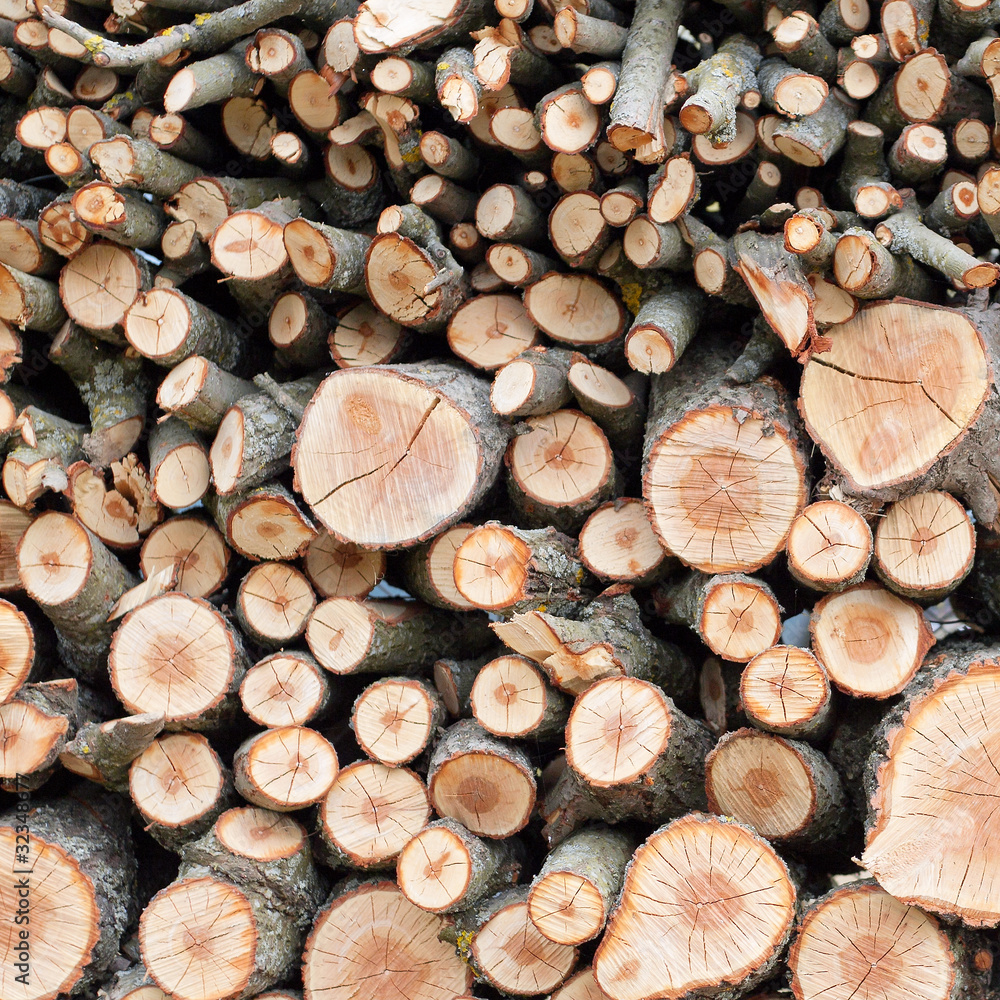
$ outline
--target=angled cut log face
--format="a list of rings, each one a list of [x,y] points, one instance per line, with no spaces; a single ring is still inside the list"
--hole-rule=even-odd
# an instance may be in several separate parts
[[[975,325],[960,312],[899,299],[865,306],[852,320],[828,332],[830,349],[813,354],[804,369],[799,407],[810,434],[833,464],[857,490],[876,490],[915,480],[957,445],[979,416],[990,389],[991,370],[983,340]]]

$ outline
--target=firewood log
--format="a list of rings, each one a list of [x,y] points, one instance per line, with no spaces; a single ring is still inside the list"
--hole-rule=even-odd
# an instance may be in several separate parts
[[[326,531],[319,533],[309,542],[305,552],[303,567],[317,593],[323,597],[366,597],[383,578],[386,571],[386,558],[384,552],[361,549],[353,544],[341,542]]]
[[[254,560],[290,559],[300,556],[317,536],[317,532],[311,521],[301,510],[294,496],[277,481],[225,496],[211,493],[206,496],[206,505],[229,545],[240,554]]]
[[[112,791],[128,793],[129,787],[129,769],[132,762],[150,746],[162,730],[164,721],[162,716],[147,713],[101,722],[88,722],[78,727],[73,739],[66,743],[59,755],[60,763],[69,771],[96,782]]]
[[[679,998],[694,989],[719,997],[745,992],[771,976],[790,937],[796,906],[796,890],[785,863],[767,842],[739,823],[693,813],[656,830],[637,851],[627,873],[623,891],[593,960],[596,983],[613,1000],[631,1000],[659,993],[666,998]],[[743,917],[745,930],[738,941],[729,939],[734,920]],[[647,895],[652,884],[661,885],[652,901]],[[728,887],[720,898],[716,887],[722,883]],[[716,920],[705,920],[706,912],[718,914]],[[660,943],[656,950],[648,946],[654,940]],[[716,946],[720,940],[730,946]]]
[[[477,296],[465,302],[449,319],[447,333],[448,345],[456,356],[475,368],[490,371],[500,368],[525,351],[535,346],[538,340],[538,332],[525,310],[519,296],[489,294]]]
[[[751,571],[770,561],[783,544],[792,523],[804,506],[806,485],[801,438],[785,398],[775,382],[765,378],[748,385],[731,387],[724,382],[725,358],[710,354],[702,340],[687,351],[679,366],[653,379],[645,441],[644,496],[650,504],[653,526],[665,546],[685,562],[705,572]],[[698,389],[688,379],[697,371]]]
[[[866,776],[866,791],[872,795],[864,864],[884,888],[903,903],[916,904],[935,913],[959,918],[969,927],[991,926],[996,922],[996,907],[989,894],[984,847],[993,835],[993,821],[967,792],[978,790],[987,773],[993,773],[986,751],[988,721],[992,701],[993,675],[997,668],[996,648],[972,643],[934,657],[905,690],[901,702],[888,713],[874,739],[871,777]],[[923,731],[951,742],[945,757],[921,735]],[[966,763],[960,769],[947,764],[953,752],[961,753]]]
[[[218,611],[205,600],[171,592],[155,598],[129,612],[115,630],[107,662],[113,688],[121,702],[133,713],[151,712],[164,714],[167,729],[213,729],[232,717],[236,709],[235,693],[248,665],[241,637]]]
[[[129,793],[143,819],[146,830],[166,848],[177,851],[186,842],[197,838],[210,829],[218,816],[237,801],[231,775],[205,737],[198,733],[180,732],[160,735],[130,763],[128,782]]]
[[[428,682],[418,678],[390,677],[375,682],[364,689],[355,701],[351,716],[351,727],[361,749],[374,760],[389,767],[396,767],[413,761],[428,747],[445,720],[445,708],[440,696]]]
[[[333,781],[318,810],[318,825],[323,847],[329,862],[364,870],[376,870],[394,867],[398,854],[409,841],[425,827],[431,815],[428,792],[420,778],[409,768],[389,767],[374,761],[358,761],[342,769]]]
[[[196,355],[187,357],[170,370],[158,389],[156,400],[162,410],[185,421],[195,430],[207,433],[215,432],[228,410],[239,399],[254,392],[254,384],[232,374],[207,358]]]
[[[521,867],[522,851],[516,838],[495,840],[478,837],[454,820],[446,818],[428,824],[402,848],[397,861],[397,881],[403,894],[410,902],[431,913],[446,913],[464,910],[517,881]]]
[[[674,565],[654,533],[642,500],[622,497],[608,502],[595,510],[588,518],[579,532],[579,557],[586,569],[595,576],[611,583],[628,583],[638,587],[653,584]]]
[[[304,726],[324,712],[330,700],[330,686],[325,673],[309,654],[295,650],[283,650],[265,657],[248,670],[240,684],[239,695],[244,712],[256,723],[271,728],[286,726]]]
[[[297,487],[318,518],[340,538],[374,548],[409,547],[432,536],[458,521],[487,494],[498,473],[507,433],[489,407],[487,385],[451,365],[440,364],[335,372],[315,394],[300,422],[293,460]],[[357,441],[356,447],[330,454],[329,441]],[[396,496],[422,496],[423,504],[397,503]],[[374,456],[368,450],[373,443],[378,447]]]
[[[815,653],[826,668],[831,681],[840,689],[855,696],[885,699],[901,692],[919,668],[927,651],[934,642],[934,638],[918,604],[895,595],[874,582],[866,582],[825,597],[816,604],[810,626]]]
[[[240,583],[236,596],[235,613],[243,633],[252,640],[267,648],[284,647],[302,635],[316,603],[316,596],[305,574],[291,564],[280,561],[266,561],[251,568]]]
[[[419,990],[432,997],[460,996],[471,987],[473,973],[450,944],[440,941],[438,936],[445,926],[444,918],[420,909],[408,900],[392,882],[367,881],[358,883],[350,882],[336,889],[317,916],[303,955],[303,980],[306,998],[315,1000],[328,989],[344,990],[373,989],[405,993]]]
[[[507,743],[489,734],[472,720],[463,720],[446,729],[433,751],[428,772],[428,789],[431,802],[439,815],[457,820],[472,832],[480,835],[502,839],[518,832],[527,824],[535,804],[536,788],[534,771],[527,756],[514,744]]]
[[[806,507],[793,523],[786,542],[788,572],[803,586],[822,591],[840,591],[863,581],[872,555],[872,532],[864,518],[848,504],[833,500],[821,500]]]
[[[835,889],[809,904],[802,917],[788,957],[793,992],[797,1000],[822,994],[834,1000],[845,998],[864,980],[866,988],[880,989],[880,983],[890,983],[916,997],[954,997],[961,994],[971,997],[987,996],[992,957],[980,935],[963,929],[942,927],[933,917],[892,897],[873,881],[868,879]],[[910,962],[918,963],[919,975]]]
[[[498,657],[483,665],[478,672],[469,694],[470,707],[476,720],[488,733],[507,738],[528,738],[543,742],[562,738],[570,707],[569,700],[562,694],[549,687],[541,670],[525,657],[506,655]]]
[[[219,590],[227,573],[230,553],[221,534],[199,516],[174,516],[152,530],[144,542],[140,554],[140,568],[147,579],[166,567],[173,566],[177,568],[177,580],[175,589],[192,597],[207,597]]]
[[[293,811],[315,803],[327,793],[338,773],[337,755],[331,744],[317,731],[301,726],[283,726],[269,729],[250,737],[239,746],[233,759],[233,775],[236,791],[251,804],[281,812]]]
[[[818,742],[827,735],[833,720],[830,684],[826,669],[810,651],[793,646],[778,645],[757,655],[747,663],[740,679],[739,692],[743,710],[753,725],[767,732]]]
[[[72,679],[22,684],[9,700],[0,706],[0,719],[5,735],[4,747],[0,757],[0,777],[4,790],[31,792],[42,786],[52,774],[61,754],[74,735],[79,721],[78,684]]]
[[[0,842],[4,860],[3,893],[12,916],[4,939],[11,956],[3,973],[2,988],[6,994],[24,990],[25,975],[31,992],[40,996],[79,993],[103,983],[118,956],[119,940],[135,919],[137,904],[134,885],[136,861],[126,805],[121,797],[74,785],[67,795],[45,802],[30,803],[23,797],[0,817]],[[60,913],[67,904],[73,908],[74,919],[67,923]],[[28,922],[15,923],[17,914],[24,914]],[[101,816],[101,823],[93,822],[95,812]],[[19,936],[22,929],[28,929],[28,937]],[[19,906],[20,898],[30,902]]]
[[[583,829],[567,837],[550,852],[531,886],[528,898],[528,915],[535,928],[548,940],[561,945],[579,945],[595,938],[601,933],[623,882],[626,868],[637,846],[637,840],[629,831],[596,825]]]
[[[36,517],[24,532],[17,550],[18,571],[25,589],[55,626],[61,652],[67,667],[85,678],[104,679],[115,623],[107,622],[114,602],[137,581],[112,553],[77,521],[68,515],[51,511]]]

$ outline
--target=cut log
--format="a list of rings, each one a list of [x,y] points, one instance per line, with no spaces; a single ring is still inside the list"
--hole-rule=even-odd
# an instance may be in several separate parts
[[[724,735],[706,759],[706,787],[710,810],[746,824],[771,841],[794,845],[807,852],[827,851],[841,847],[852,818],[839,777],[830,762],[818,751],[806,744],[752,729],[741,729]]]
[[[160,735],[132,763],[129,772],[129,793],[144,821],[147,831],[161,844],[171,850],[178,850],[183,844],[200,836],[211,828],[217,817],[236,801],[231,775],[205,737],[197,733],[179,732]]]
[[[996,835],[994,816],[983,808],[981,792],[990,786],[989,719],[994,710],[997,647],[969,644],[932,659],[876,732],[870,778],[866,777],[866,791],[872,795],[866,848],[861,863],[902,903],[915,904],[949,919],[957,918],[970,927],[995,926],[1000,916],[989,886],[987,846]],[[950,762],[954,753],[962,754],[963,766],[957,769]],[[944,741],[949,749],[945,752],[937,741]]]
[[[524,530],[491,522],[468,533],[455,553],[453,573],[456,589],[472,606],[507,616],[533,609],[546,610],[558,615],[572,614],[590,597],[586,588],[586,576],[572,539],[552,528]]]
[[[401,359],[409,344],[410,334],[405,328],[380,312],[367,301],[348,309],[340,318],[328,341],[330,353],[335,363],[342,368],[392,363]]]
[[[150,472],[154,499],[175,510],[187,508],[199,502],[208,491],[211,474],[209,455],[202,440],[187,424],[177,417],[169,417],[151,429],[149,445],[151,466]]]
[[[270,648],[283,647],[302,635],[316,603],[316,597],[305,574],[287,562],[270,561],[253,566],[241,582],[237,593],[235,607],[236,616],[244,634],[261,645]]]
[[[359,746],[372,759],[390,768],[414,761],[429,745],[445,719],[445,708],[439,695],[428,682],[416,678],[392,677],[377,681],[365,688],[355,701],[351,716],[351,725]]]
[[[271,728],[291,726],[304,726],[323,713],[330,699],[330,687],[324,672],[312,657],[301,651],[290,650],[274,653],[257,662],[245,675],[239,689],[241,704],[248,717],[258,724]]]
[[[774,645],[781,634],[781,609],[771,589],[761,580],[742,574],[710,575],[693,571],[676,583],[660,585],[653,594],[657,612],[669,622],[689,625],[715,654],[726,660],[745,662]]]
[[[120,701],[133,713],[151,712],[164,715],[166,729],[216,729],[236,710],[235,693],[246,669],[247,660],[240,637],[219,612],[205,600],[174,592],[154,598],[126,615],[115,632],[107,663],[112,685]]]
[[[783,736],[818,741],[828,733],[832,720],[830,683],[824,666],[807,650],[787,645],[778,645],[761,653],[749,661],[740,678],[740,700],[747,717],[757,728]]]
[[[514,438],[507,451],[507,485],[512,504],[524,524],[533,527],[553,525],[562,531],[575,532],[595,508],[618,493],[618,475],[606,436],[597,424],[588,417],[574,410],[559,410],[547,415],[528,418],[525,422],[528,431]]]
[[[796,891],[784,862],[766,842],[741,824],[693,813],[655,831],[637,851],[627,873],[623,893],[593,960],[596,982],[612,1000],[636,1000],[653,995],[675,1000],[697,989],[707,996],[732,996],[767,980],[773,973],[789,939],[796,906]],[[733,937],[737,919],[743,933]],[[651,940],[660,943],[651,951]]]
[[[114,343],[124,344],[121,328],[126,312],[139,295],[151,286],[145,263],[131,251],[110,242],[96,242],[73,257],[60,273],[59,294],[66,311],[71,318],[96,336]]]
[[[107,660],[115,625],[107,621],[116,600],[137,581],[109,550],[70,515],[51,511],[36,517],[24,532],[17,550],[18,573],[26,591],[56,627],[60,652],[67,668],[82,677],[100,681],[106,677]]]
[[[807,506],[793,523],[786,542],[787,563],[790,574],[802,585],[818,591],[840,591],[864,580],[872,553],[872,532],[864,518],[848,504],[833,500],[822,500]]]
[[[116,549],[129,549],[138,546],[154,526],[163,519],[163,508],[152,499],[150,478],[132,453],[122,462],[112,462],[113,489],[107,486],[105,472],[83,462],[74,463],[67,471],[68,485],[65,494],[71,501],[74,516],[105,544]]]
[[[253,560],[292,559],[301,556],[308,546],[317,536],[317,531],[309,519],[300,509],[293,495],[276,482],[224,497],[211,493],[206,496],[206,504],[229,545],[240,554]]]
[[[891,254],[868,230],[851,227],[838,239],[833,258],[833,274],[841,288],[860,299],[874,299],[901,295],[909,297],[925,298],[934,294],[931,276],[907,254]],[[878,218],[885,213],[880,209],[872,209]]]
[[[622,335],[626,314],[621,301],[599,280],[590,275],[549,273],[528,287],[524,294],[525,307],[535,324],[555,341],[582,346],[608,344]]]
[[[845,1000],[864,983],[864,990],[900,990],[919,1000],[947,1000],[962,995],[973,997],[988,996],[988,971],[993,961],[980,937],[967,931],[943,928],[933,917],[892,897],[873,881],[868,879],[842,886],[811,902],[802,918],[788,957],[792,989],[796,1000],[810,1000],[821,995],[831,1000]]]
[[[409,547],[456,523],[485,497],[498,474],[506,432],[489,407],[487,386],[451,365],[437,364],[336,372],[327,379],[313,397],[301,421],[293,458],[297,487],[319,520],[340,539],[373,548]]]
[[[23,684],[14,694],[12,698],[0,706],[0,722],[4,735],[3,749],[0,753],[0,778],[6,791],[29,793],[41,787],[54,772],[59,756],[75,732],[79,719],[78,684],[72,679]]]
[[[356,292],[364,288],[364,255],[371,241],[366,235],[337,228],[297,217],[285,225],[283,238],[289,260],[298,277],[307,285],[333,291]]]
[[[21,508],[31,506],[42,494],[51,489],[64,489],[67,484],[69,467],[85,457],[82,448],[87,426],[67,421],[29,405],[10,423],[14,408],[5,392],[0,399],[0,412],[3,422],[8,423],[7,431],[17,430],[23,444],[12,441],[3,465],[2,473],[3,487],[8,497]]]
[[[317,731],[301,726],[284,726],[265,730],[245,740],[236,751],[233,763],[234,784],[237,792],[252,804],[280,812],[293,811],[318,802],[327,793],[338,773],[337,755],[332,745]]]
[[[403,894],[411,903],[431,913],[446,913],[464,910],[516,882],[521,868],[521,853],[516,839],[492,840],[477,837],[455,820],[446,818],[427,825],[404,846],[397,859],[397,881]]]
[[[28,617],[13,604],[5,600],[0,600],[0,704],[6,703],[29,678],[35,665],[35,643],[34,630]]]
[[[341,542],[326,531],[318,533],[309,543],[305,553],[303,567],[317,593],[322,597],[366,597],[383,578],[386,570],[386,558],[384,552],[364,550],[352,544]]]
[[[617,149],[626,151],[634,148],[655,159],[666,157],[667,153],[663,122],[663,108],[667,101],[672,59],[683,6],[674,0],[642,0],[637,3],[621,60],[621,69],[608,127],[608,138]]]
[[[736,138],[736,118],[737,104],[747,92],[757,88],[757,70],[761,63],[761,56],[757,47],[747,39],[739,35],[731,35],[711,57],[706,58],[685,75],[685,81],[693,92],[684,102],[678,114],[681,125],[691,134],[706,135],[715,146],[731,142]]]
[[[358,761],[342,769],[336,777],[318,810],[318,824],[323,846],[331,862],[365,870],[392,868],[402,848],[425,827],[431,816],[427,790],[418,776],[408,768],[390,767],[371,761]]]
[[[168,567],[176,567],[177,577],[175,589],[192,597],[208,597],[220,589],[227,574],[229,559],[229,551],[221,534],[203,519],[195,516],[175,516],[153,529],[143,544],[140,554],[140,566],[143,576],[148,579]]]
[[[533,925],[547,940],[564,945],[579,945],[594,939],[601,933],[624,880],[626,867],[637,846],[637,839],[628,831],[592,825],[566,838],[549,853],[531,886],[528,898],[528,915]]]
[[[484,664],[494,658],[492,654],[488,653],[475,659],[469,660],[459,660],[444,658],[435,661],[433,667],[433,676],[436,689],[441,696],[451,718],[470,718],[472,714],[470,702],[471,689],[478,672]]]
[[[550,991],[562,983],[576,964],[577,951],[574,947],[556,944],[543,937],[528,918],[527,887],[518,887],[505,890],[457,918],[456,929],[462,943],[459,947],[485,982],[507,995],[531,995]]]
[[[643,502],[637,499],[619,498],[600,506],[589,517],[579,532],[579,556],[586,569],[601,580],[644,586],[655,582],[672,564],[652,528]]]
[[[714,740],[706,726],[684,715],[658,685],[631,677],[609,677],[595,683],[576,699],[566,729],[568,787],[577,793],[566,801],[558,784],[545,800],[544,815],[551,827],[557,813],[559,823],[566,824],[573,812],[583,818],[598,816],[616,822],[631,818],[645,821],[679,815],[691,809],[705,808],[704,762]]]
[[[330,672],[336,674],[366,673],[391,674],[403,669],[415,671],[432,663],[442,654],[455,656],[472,655],[480,651],[489,642],[489,634],[480,618],[474,614],[460,617],[435,610],[415,601],[333,597],[319,603],[309,621],[306,631],[307,644],[315,657]]]
[[[901,692],[916,672],[935,639],[918,605],[895,595],[874,582],[867,582],[825,597],[816,604],[810,626],[815,653],[827,670],[831,681],[841,690],[857,697],[888,698]]]
[[[94,989],[105,981],[118,955],[119,942],[136,915],[135,885],[136,862],[125,802],[117,796],[77,786],[66,796],[50,801],[31,801],[27,791],[20,793],[16,802],[0,816],[0,855],[3,859],[2,898],[10,919],[4,923],[3,944],[9,957],[0,976],[0,989],[6,995],[46,999]],[[101,823],[94,823],[95,814],[101,815]],[[66,908],[70,908],[72,919],[67,919]]]
[[[966,499],[980,522],[991,525],[997,518],[997,501],[980,468],[990,447],[979,443],[991,437],[994,405],[985,372],[992,336],[992,314],[941,309],[927,304],[898,301],[872,304],[830,334],[830,350],[813,355],[804,368],[799,405],[808,430],[847,485],[846,493],[888,500],[934,489],[950,489]],[[945,397],[921,386],[954,386]],[[872,340],[871,330],[879,331],[879,340]]]
[[[562,738],[570,706],[565,696],[549,687],[541,670],[525,657],[506,655],[492,660],[481,667],[472,686],[469,697],[472,713],[478,723],[488,732],[504,738],[529,738],[542,742]]]
[[[953,591],[970,572],[975,554],[975,529],[963,505],[949,493],[930,492],[910,496],[892,505],[879,522],[875,537],[874,566],[879,579],[895,592],[924,604],[935,604]]]
[[[437,938],[446,925],[442,918],[412,905],[392,882],[370,882],[335,893],[318,915],[304,952],[302,973],[306,1000],[319,1000],[330,990],[347,992],[370,991],[372,996],[421,993],[434,1000],[463,995],[471,986],[473,973],[451,946]]]
[[[582,84],[575,82],[558,88],[545,95],[538,103],[535,113],[542,139],[546,146],[554,152],[579,153],[590,148],[597,140],[602,122],[599,110],[587,100],[582,91]]]
[[[694,671],[686,657],[677,647],[653,636],[642,623],[639,607],[626,586],[613,586],[586,606],[579,621],[558,617],[538,610],[515,616],[510,622],[496,622],[492,627],[497,636],[513,650],[539,663],[556,687],[570,694],[580,694],[600,678],[628,676],[654,681],[680,702],[687,704],[694,690]]]
[[[278,385],[267,375],[258,384],[265,391],[242,397],[227,412],[219,426],[209,453],[212,476],[216,492],[222,497],[247,490],[265,482],[288,467],[298,423],[302,416],[302,409],[312,397],[320,381],[320,376],[308,376]]]
[[[173,368],[195,354],[229,372],[238,367],[245,356],[247,348],[237,326],[178,290],[169,288],[155,288],[136,298],[124,316],[124,334],[130,345],[139,353],[165,368]]]
[[[689,348],[679,366],[653,380],[646,434],[643,495],[649,503],[652,523],[665,547],[686,563],[705,572],[750,571],[768,563],[780,549],[806,498],[804,448],[786,397],[774,381],[764,378],[748,385],[730,386],[723,380],[728,361],[702,340]]]
[[[643,374],[661,374],[672,368],[695,335],[704,312],[705,300],[696,288],[683,287],[663,291],[649,296],[642,304],[626,337],[625,344],[626,359],[632,368]]]
[[[22,272],[11,266],[0,264],[0,318],[23,329],[37,330],[52,335],[62,326],[66,314],[60,299],[59,291],[54,283],[40,277]]]
[[[254,388],[252,383],[233,375],[206,358],[195,356],[186,359],[173,368],[160,385],[156,399],[161,409],[185,421],[196,431],[215,432],[227,411],[238,399],[253,392]]]
[[[449,347],[456,356],[475,368],[490,371],[500,368],[537,343],[538,331],[527,314],[519,296],[507,294],[480,295],[465,302],[452,316],[448,324],[447,338]]]
[[[439,815],[457,820],[473,833],[502,840],[520,831],[527,823],[534,808],[536,791],[534,770],[528,758],[516,745],[508,744],[489,734],[473,721],[463,720],[446,729],[434,750],[428,773],[428,786],[431,802]]]

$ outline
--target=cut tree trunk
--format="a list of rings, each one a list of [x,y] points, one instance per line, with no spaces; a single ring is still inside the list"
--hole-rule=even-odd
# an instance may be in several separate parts
[[[361,749],[374,760],[390,768],[414,761],[429,746],[445,719],[445,708],[439,694],[427,681],[417,678],[391,677],[377,681],[365,688],[355,701],[351,716],[351,726]]]
[[[473,655],[489,644],[489,633],[479,615],[456,616],[432,609],[416,601],[346,598],[327,598],[317,606],[307,626],[306,639],[312,654],[332,674],[368,673],[391,674],[403,669],[417,671],[427,666],[443,654],[456,656]]]
[[[239,691],[241,704],[248,717],[259,725],[271,728],[286,726],[304,726],[317,717],[323,714],[329,703],[331,695],[330,685],[325,672],[309,654],[295,650],[284,650],[265,657],[248,670],[241,683]]]
[[[829,350],[812,355],[803,372],[799,405],[808,431],[840,475],[846,493],[890,501],[934,489],[948,489],[966,499],[980,523],[994,525],[1000,516],[996,493],[989,484],[990,455],[997,410],[996,394],[985,373],[994,353],[995,318],[991,312],[947,310],[928,304],[896,300],[870,304],[831,334]],[[954,385],[943,412],[938,396],[925,392],[921,385]]]
[[[810,745],[752,729],[741,729],[724,735],[706,759],[706,787],[710,811],[744,822],[772,842],[788,844],[808,853],[842,849],[853,818],[838,774],[828,760]]]
[[[497,414],[510,418],[544,415],[564,407],[573,398],[567,380],[572,360],[571,353],[563,349],[540,346],[530,348],[501,367],[495,374],[490,392],[491,406]]]
[[[890,506],[884,518],[879,520],[874,547],[874,567],[879,579],[895,592],[924,604],[935,604],[954,590],[972,569],[976,545],[975,529],[963,505],[948,492],[930,492],[910,496]]]
[[[428,775],[428,786],[431,802],[438,814],[458,821],[475,834],[502,839],[517,833],[527,824],[535,805],[536,789],[534,770],[527,756],[514,744],[506,743],[488,733],[472,720],[461,720],[445,730],[432,755]]]
[[[227,574],[230,552],[221,534],[203,519],[195,516],[174,516],[152,530],[143,544],[140,554],[140,566],[143,576],[147,579],[166,568],[176,567],[177,577],[175,589],[192,597],[207,597],[219,590]]]
[[[755,656],[746,666],[741,675],[739,692],[742,708],[747,717],[757,728],[784,736],[815,741],[822,740],[828,733],[833,720],[830,682],[825,668],[809,650],[787,645],[778,645]]]
[[[107,662],[112,685],[120,701],[133,713],[149,712],[163,714],[167,729],[214,729],[226,722],[236,712],[236,693],[248,662],[239,634],[209,602],[182,594],[166,594],[142,604],[123,618],[115,633]]]
[[[277,481],[242,492],[223,497],[211,493],[206,496],[206,504],[227,542],[239,554],[254,560],[293,559],[302,555],[316,538],[318,533],[310,520],[301,510],[294,496]]]
[[[364,870],[392,868],[401,849],[425,827],[431,815],[426,786],[414,772],[405,768],[389,767],[377,762],[359,761],[343,768],[334,780],[317,813],[320,836],[330,862]]]
[[[235,602],[236,616],[244,634],[253,641],[267,648],[284,647],[302,635],[309,617],[316,606],[316,597],[305,573],[288,563],[279,561],[267,561],[252,567],[240,583]]]
[[[503,655],[484,664],[477,674],[469,696],[473,716],[483,728],[494,735],[510,739],[527,738],[541,742],[561,740],[570,708],[569,698],[549,687],[541,670],[523,656]]]
[[[239,398],[254,393],[253,383],[233,375],[212,361],[200,356],[192,356],[172,367],[157,391],[156,402],[166,413],[179,417],[197,431],[214,433],[228,410]]]
[[[669,622],[689,625],[715,654],[727,660],[745,662],[774,645],[781,634],[781,609],[771,589],[761,580],[742,574],[720,574],[711,576],[693,571],[677,583],[660,585],[653,594],[657,612]]]
[[[654,583],[674,565],[652,528],[642,500],[622,497],[604,504],[593,512],[579,531],[579,557],[587,570],[603,581],[644,586]]]
[[[375,548],[408,547],[425,540],[458,521],[484,498],[498,474],[507,432],[490,409],[487,385],[447,363],[335,372],[314,395],[301,420],[293,460],[297,487],[319,520],[340,539]],[[330,442],[338,442],[331,453]]]
[[[462,996],[471,987],[473,974],[451,945],[439,940],[438,934],[445,928],[445,920],[410,903],[392,882],[348,883],[333,894],[318,914],[303,955],[302,975],[306,1000],[318,1000],[330,989],[347,992],[372,991],[372,995],[407,995],[422,992],[429,997]]]
[[[807,494],[806,464],[802,438],[787,397],[774,381],[764,377],[748,385],[733,386],[724,379],[730,359],[701,339],[668,374],[654,376],[645,439],[644,482],[643,494],[650,505],[652,525],[666,548],[686,563],[705,572],[751,571],[767,564],[782,547],[793,522],[804,506]]]
[[[916,1000],[956,1000],[960,997],[976,1000],[988,996],[992,956],[982,936],[964,929],[942,927],[935,918],[892,897],[873,881],[866,879],[838,888],[811,902],[803,914],[788,957],[792,990],[796,1000],[822,995],[830,1000],[845,1000],[858,989],[901,990]]]
[[[49,801],[30,802],[27,791],[19,794],[17,803],[0,815],[0,855],[3,859],[2,897],[9,919],[2,939],[9,956],[0,978],[3,995],[45,998],[84,992],[104,982],[119,954],[119,941],[138,913],[135,892],[136,861],[126,805],[122,798],[88,787],[74,786],[66,796]],[[65,907],[70,907],[74,919],[66,921]]]
[[[469,533],[456,551],[453,566],[454,581],[459,592],[472,606],[509,616],[533,609],[546,610],[555,615],[571,614],[590,597],[586,587],[586,574],[579,560],[573,539],[551,528],[526,531],[494,522],[488,522]]]
[[[596,983],[613,1000],[636,1000],[653,995],[675,1000],[697,990],[704,996],[728,1000],[745,994],[774,974],[791,934],[796,908],[796,890],[785,863],[768,843],[739,823],[693,813],[656,830],[637,851],[627,871],[624,890],[593,960]]]
[[[83,678],[89,678],[99,683],[105,680],[111,640],[116,624],[108,622],[114,603],[137,581],[109,550],[77,521],[68,515],[52,511],[37,517],[23,534],[18,549],[18,571],[26,591],[55,626],[61,654],[67,667]]]
[[[600,934],[623,883],[626,868],[637,846],[637,839],[630,831],[595,825],[583,829],[567,837],[549,853],[531,885],[528,901],[528,915],[536,929],[548,940],[561,945],[579,945],[594,939]]]
[[[218,816],[237,801],[231,775],[205,737],[197,733],[181,732],[160,735],[134,760],[129,769],[129,793],[144,822],[145,830],[167,849],[177,851],[188,841],[195,839],[210,829]]]
[[[236,791],[249,802],[258,806],[280,812],[294,811],[316,803],[326,795],[338,773],[337,755],[331,744],[317,731],[301,726],[283,726],[269,729],[250,737],[239,746],[233,760],[233,774]]]
[[[522,851],[516,838],[497,840],[479,838],[453,819],[444,818],[429,824],[404,846],[397,859],[397,881],[403,894],[411,903],[431,913],[447,913],[465,910],[515,882],[520,872]]]
[[[187,508],[201,501],[208,491],[211,479],[211,471],[208,452],[201,438],[189,425],[179,418],[172,416],[153,426],[149,437],[150,471],[153,498],[167,507],[176,510]]]
[[[928,650],[935,640],[919,606],[890,592],[874,582],[870,581],[824,597],[815,606],[810,626],[815,653],[826,668],[831,681],[841,690],[854,696],[884,699],[900,693],[918,670]]]
[[[864,518],[849,504],[833,500],[822,500],[807,506],[793,523],[786,542],[787,563],[790,574],[802,585],[818,591],[840,591],[863,581],[872,555],[872,532]]]
[[[130,764],[151,745],[163,728],[164,717],[147,713],[101,722],[88,722],[78,728],[73,739],[64,746],[59,756],[60,763],[69,771],[96,782],[115,792],[128,793]]]

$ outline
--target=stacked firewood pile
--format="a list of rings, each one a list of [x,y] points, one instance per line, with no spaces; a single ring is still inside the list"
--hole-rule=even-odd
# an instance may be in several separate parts
[[[994,999],[1000,814],[1000,307],[991,304],[1000,241],[1000,0],[719,0],[191,0],[0,0],[0,480],[0,1000],[106,996],[110,1000],[413,1000],[550,995],[555,1000],[796,996],[800,1000]]]

